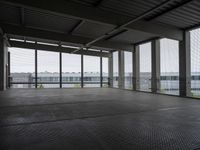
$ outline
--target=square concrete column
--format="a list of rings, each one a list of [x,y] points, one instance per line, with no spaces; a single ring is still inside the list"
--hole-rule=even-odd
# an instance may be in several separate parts
[[[7,56],[8,58],[7,53],[7,45],[2,32],[0,32],[0,91],[6,90],[7,85],[8,81],[8,67]]]
[[[151,45],[152,45],[152,71],[151,87],[151,91],[154,93],[157,93],[160,89],[160,40],[158,39],[154,39],[156,40],[153,40]]]
[[[108,87],[113,87],[113,55],[111,51],[110,54],[110,55],[108,59]]]
[[[132,64],[133,68],[133,90],[139,90],[140,86],[139,76],[140,72],[140,68],[139,61],[140,63],[139,54],[139,46],[136,46],[136,44],[133,48],[133,60],[132,58],[133,62],[133,66]]]
[[[120,89],[124,89],[124,51],[119,51],[118,55],[119,53],[119,60],[118,58],[119,64],[118,62],[119,68],[119,83],[118,84]]]
[[[191,73],[190,58],[190,33],[189,31],[185,31],[183,40],[179,42],[179,84],[180,96],[186,97],[184,96],[190,96],[191,94]]]

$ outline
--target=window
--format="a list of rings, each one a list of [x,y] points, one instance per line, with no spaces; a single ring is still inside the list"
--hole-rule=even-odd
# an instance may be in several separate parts
[[[84,70],[83,68],[84,72],[84,87],[100,87],[100,57],[92,56],[84,56]]]
[[[103,85],[103,87],[108,87],[108,58],[104,57],[102,59],[102,75],[103,81],[102,79]]]
[[[139,46],[139,56],[140,54],[139,61],[140,67],[139,82],[140,82],[139,86],[139,90],[144,91],[151,91],[151,42],[147,43],[144,44],[140,45]]]
[[[119,74],[119,67],[118,58],[119,52],[117,51],[115,52],[113,52],[113,87],[118,88]]]
[[[200,82],[199,78],[200,74],[200,28],[193,30],[190,32],[190,38],[191,54],[191,94],[193,97],[197,97],[200,98]]]
[[[133,63],[132,60],[132,52],[126,52],[125,50],[124,55],[124,80],[125,84],[123,85],[125,85],[125,89],[132,89],[132,66],[133,68],[132,63]]]
[[[77,88],[75,87],[81,87],[81,55],[72,54],[62,53],[62,87],[64,88],[73,87]]]
[[[59,88],[60,82],[59,64],[59,53],[55,52],[51,52],[43,51],[38,50],[37,52],[38,58],[38,73],[37,77],[38,87],[36,88]]]
[[[160,93],[170,94],[175,95],[179,95],[179,45],[178,41],[164,38],[166,39],[160,39],[160,69],[161,73],[160,74],[161,78],[160,85]],[[162,80],[162,77],[165,77],[165,80]]]
[[[11,84],[11,88],[35,88],[35,50],[18,48],[9,48],[10,56],[10,62],[11,76],[10,80]]]

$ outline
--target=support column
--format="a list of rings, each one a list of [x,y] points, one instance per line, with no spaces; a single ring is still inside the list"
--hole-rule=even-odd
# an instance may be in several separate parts
[[[118,80],[119,83],[118,84],[120,89],[124,89],[124,51],[119,51],[119,58],[118,56],[119,60],[118,58],[119,72],[119,82]]]
[[[108,59],[108,87],[113,87],[113,55],[111,51],[110,53],[110,57]]]
[[[179,84],[180,96],[186,97],[184,96],[190,96],[191,94],[191,75],[190,58],[190,33],[189,31],[185,31],[183,40],[179,42]]]
[[[7,62],[7,45],[5,40],[3,36],[3,32],[0,32],[0,91],[6,90],[6,86],[8,78],[7,74],[8,70],[7,70],[8,68],[6,67],[8,63]]]
[[[157,93],[160,89],[160,40],[156,39],[157,40],[153,40],[151,46],[152,44],[152,74],[151,85],[151,89],[152,93]]]
[[[133,60],[132,58],[133,62],[133,90],[139,90],[140,86],[138,85],[140,85],[139,78],[140,69],[139,64],[140,60],[139,59],[139,46],[134,45],[133,50]]]

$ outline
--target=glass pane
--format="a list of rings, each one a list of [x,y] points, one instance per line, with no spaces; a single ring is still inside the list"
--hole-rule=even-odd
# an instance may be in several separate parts
[[[166,38],[160,40],[160,63],[161,70],[160,79],[160,93],[171,94],[175,95],[179,95],[179,42],[175,40],[167,39]]]
[[[125,85],[125,89],[132,89],[132,52],[126,52],[125,50],[124,55],[124,67],[125,65],[124,70],[125,70],[124,79],[125,84],[123,85]]]
[[[114,52],[113,53],[113,87],[119,88],[118,87],[119,73],[118,56],[119,55],[118,51]]]
[[[193,97],[197,97],[200,98],[200,28],[193,30],[189,33],[191,34],[190,36],[191,40],[190,38],[191,52],[191,94]]]
[[[81,55],[72,54],[62,53],[62,86],[63,88],[74,87],[81,87]]]
[[[144,91],[151,91],[151,43],[149,42],[150,43],[146,43],[139,46],[140,62],[140,73],[139,82],[140,80],[139,90]]]
[[[90,56],[84,56],[84,87],[100,87],[100,57]]]
[[[55,52],[51,52],[43,51],[38,50],[38,79],[37,77],[38,87],[36,88],[59,88],[59,57],[59,53]]]
[[[10,81],[11,79],[11,88],[35,88],[35,50],[26,49],[16,48],[9,48],[10,56],[10,62],[11,76]]]
[[[102,60],[102,71],[103,83],[103,87],[108,87],[108,58],[103,57]]]

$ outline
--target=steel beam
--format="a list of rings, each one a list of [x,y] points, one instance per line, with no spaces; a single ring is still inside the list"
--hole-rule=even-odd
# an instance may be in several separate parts
[[[75,50],[73,49],[75,48],[68,48],[64,47],[54,46],[39,44],[31,43],[23,42],[13,41],[9,41],[11,45],[11,47],[25,48],[30,49],[38,49],[48,51],[60,52],[65,53],[70,53]],[[101,52],[86,50],[85,50],[82,52],[84,55],[95,56],[109,57],[110,54],[105,52],[99,53]],[[79,54],[81,54],[81,52],[76,53]]]
[[[80,50],[85,47],[87,47],[85,48],[89,47],[94,44],[97,43],[97,42],[109,37],[115,35],[115,36],[119,35],[116,33],[119,33],[119,31],[124,29],[126,30],[125,28],[129,25],[130,25],[144,18],[154,12],[164,7],[172,2],[174,0],[169,0],[165,1],[151,9],[146,11],[142,14],[122,24],[113,28],[112,30],[106,33],[105,33],[89,42],[83,45],[79,50]]]
[[[84,20],[80,20],[69,32],[68,34],[71,34],[76,31],[81,27],[81,24],[82,26],[85,21]]]
[[[146,13],[139,17],[134,19],[130,17],[113,13],[102,10],[98,8],[87,6],[64,0],[59,1],[59,3],[56,1],[50,1],[46,0],[40,1],[35,2],[37,1],[11,0],[0,0],[0,1],[5,3],[23,7],[30,9],[42,11],[53,14],[63,16],[80,20],[87,20],[87,21],[99,23],[105,25],[113,25],[111,26],[116,27],[119,25],[123,25],[131,20],[130,24],[126,27],[126,29],[131,30],[136,30],[149,33],[154,34],[157,36],[165,37],[178,40],[182,40],[183,38],[183,34],[182,30],[181,30],[176,27],[169,27],[168,25],[162,24],[158,24],[155,22],[140,21],[141,26],[132,22],[136,19],[138,19],[137,20],[144,16]],[[148,12],[147,13],[151,12],[151,10]]]
[[[61,33],[54,32],[41,30],[39,29],[35,29],[33,28],[20,26],[8,24],[2,24],[0,25],[5,33],[12,35],[16,35],[26,37],[31,37],[39,39],[44,39],[56,41],[71,43],[76,44],[83,45],[88,42],[92,40],[91,38],[81,37],[82,36],[69,35],[68,33],[68,35]],[[99,49],[115,49],[122,50],[120,49],[129,50],[131,49],[131,44],[119,42],[105,41],[101,41],[95,44],[92,46],[99,47]]]

